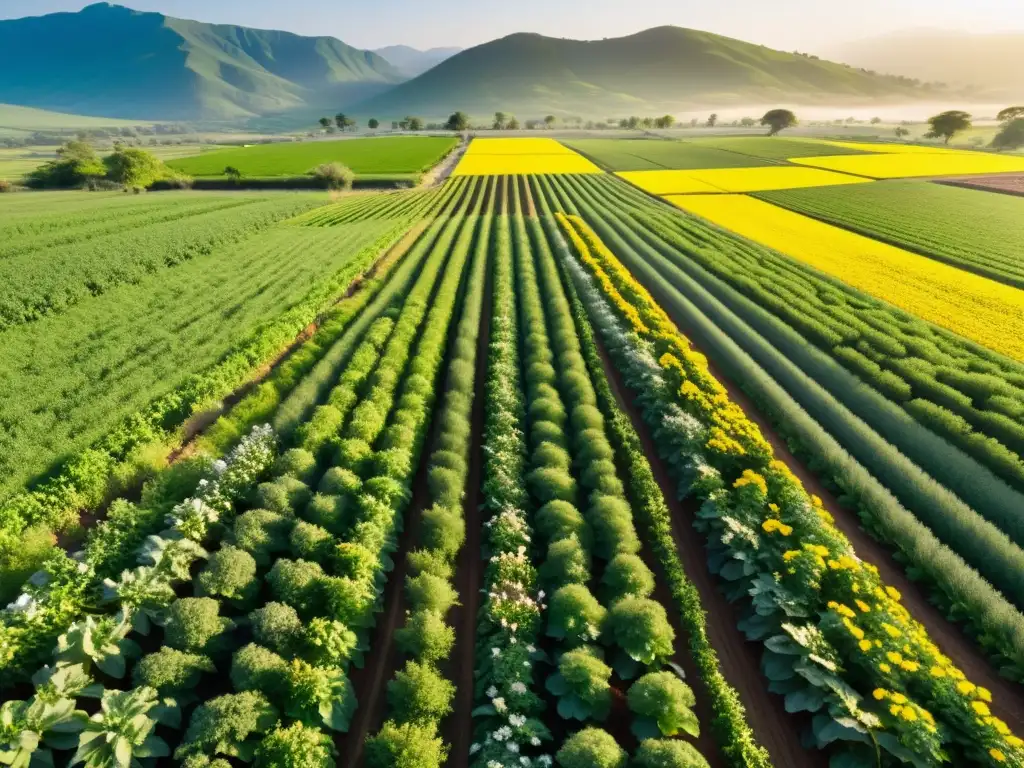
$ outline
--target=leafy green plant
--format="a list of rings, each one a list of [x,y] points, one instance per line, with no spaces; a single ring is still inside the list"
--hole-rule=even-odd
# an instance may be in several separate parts
[[[94,664],[107,675],[116,678],[124,678],[127,668],[127,661],[141,654],[141,648],[127,636],[132,630],[131,614],[128,609],[122,609],[116,616],[95,618],[91,616],[73,624],[64,635],[59,638],[55,655],[59,663],[70,664],[82,664],[88,667]]]
[[[0,763],[15,768],[27,768],[33,763],[45,765],[53,765],[52,749],[67,749],[73,747],[77,740],[77,734],[82,728],[83,713],[76,710],[74,701],[70,699],[59,699],[55,701],[43,701],[37,697],[26,701],[9,700],[0,705]]]
[[[175,758],[181,760],[195,754],[214,755],[224,755],[248,762],[253,758],[257,745],[256,737],[268,731],[278,720],[278,712],[262,694],[251,692],[228,694],[208,701],[194,711],[182,745],[175,752]]]
[[[642,741],[634,757],[633,763],[636,768],[709,768],[706,760],[693,745],[681,740],[656,739],[652,738]]]
[[[308,726],[300,722],[296,722],[286,727],[279,724],[263,739],[255,753],[255,768],[334,768],[336,751],[331,738],[316,728]]]
[[[153,732],[157,722],[148,714],[158,705],[156,690],[143,686],[126,692],[109,690],[103,694],[100,712],[93,715],[85,722],[84,729],[80,735],[78,747],[70,762],[71,766],[82,764],[88,768],[106,768],[110,766],[121,768],[137,765],[139,759],[164,757],[170,754],[169,746]]]
[[[406,768],[440,768],[447,756],[448,750],[434,728],[413,723],[397,724],[393,721],[386,721],[379,732],[369,738],[366,743],[367,765],[371,768],[392,768],[397,765]]]
[[[556,755],[556,761],[561,768],[626,768],[628,756],[611,735],[601,729],[590,727],[577,732],[568,738]]]
[[[695,697],[689,686],[673,673],[668,671],[648,673],[633,683],[628,692],[629,709],[637,715],[631,728],[640,740],[662,736],[671,737],[684,732],[695,738],[699,735],[699,722],[692,709],[695,704]]]
[[[335,731],[347,731],[353,713],[357,705],[352,686],[342,669],[331,667],[315,667],[301,660],[292,660],[289,671],[289,682],[290,690],[286,713],[308,724],[323,725]]]
[[[604,721],[608,716],[612,701],[612,693],[609,681],[613,670],[603,662],[598,651],[591,646],[584,646],[563,654],[558,663],[558,672],[548,677],[545,683],[547,690],[558,697],[557,711],[561,717],[585,722],[590,719]]]

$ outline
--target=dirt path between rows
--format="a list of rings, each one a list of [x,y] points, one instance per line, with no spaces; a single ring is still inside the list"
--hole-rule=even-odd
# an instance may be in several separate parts
[[[693,500],[678,501],[676,485],[669,476],[646,425],[632,401],[618,371],[609,359],[602,343],[595,337],[608,379],[619,406],[632,422],[671,513],[672,533],[686,575],[698,589],[707,617],[707,631],[710,642],[718,654],[723,675],[738,692],[758,742],[766,748],[777,768],[825,768],[828,761],[824,752],[804,749],[800,737],[800,727],[808,720],[785,712],[783,697],[770,693],[760,667],[763,645],[748,642],[738,628],[740,617],[737,607],[728,602],[718,588],[715,577],[708,571],[702,536],[692,527],[699,505]],[[709,733],[710,713],[697,710],[704,728],[702,734]]]
[[[425,189],[439,186],[450,177],[458,163],[461,159],[469,145],[468,141],[464,140],[454,149],[439,163],[426,174],[422,178],[420,184],[415,188],[420,189]]]
[[[1018,734],[1024,732],[1024,687],[1001,677],[977,645],[930,603],[921,586],[910,580],[901,564],[895,561],[889,548],[877,541],[861,528],[857,514],[841,505],[834,493],[790,450],[788,445],[738,384],[723,374],[707,351],[694,345],[685,323],[676,313],[666,310],[694,348],[707,356],[709,370],[726,388],[730,396],[760,429],[773,448],[776,458],[786,463],[808,491],[822,499],[825,508],[834,518],[836,527],[846,535],[859,557],[876,565],[884,582],[900,591],[903,604],[927,630],[933,642],[976,684],[989,689],[995,701],[990,707],[994,714],[1005,721]],[[657,296],[658,286],[647,286]]]
[[[468,768],[473,729],[471,713],[474,707],[475,659],[476,631],[483,583],[482,540],[483,535],[481,509],[483,498],[482,484],[484,452],[485,402],[493,291],[493,260],[490,260],[485,276],[485,287],[481,315],[481,328],[478,337],[471,434],[472,440],[466,491],[463,505],[466,528],[466,538],[456,563],[456,587],[460,601],[448,618],[448,623],[455,628],[456,639],[452,654],[445,666],[444,676],[457,684],[452,713],[442,722],[441,733],[444,741],[452,746],[446,765],[452,768]]]

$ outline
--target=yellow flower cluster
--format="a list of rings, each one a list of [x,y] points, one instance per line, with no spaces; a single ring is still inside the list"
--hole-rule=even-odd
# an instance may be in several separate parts
[[[958,268],[816,220],[751,197],[739,195],[695,195],[680,200],[680,207],[751,240],[775,249],[865,292],[989,348],[1024,361],[1024,291]]]
[[[765,534],[760,556],[777,556],[780,564],[770,567],[782,584],[813,606],[817,603],[824,617],[817,629],[843,660],[843,664],[876,683],[875,699],[888,703],[886,727],[897,729],[903,742],[916,744],[923,753],[942,755],[941,734],[930,711],[907,697],[909,689],[950,722],[976,724],[970,742],[998,763],[994,750],[1009,764],[1024,767],[1024,743],[990,712],[991,693],[968,682],[963,674],[932,642],[923,626],[914,620],[902,604],[900,592],[882,582],[877,567],[858,558],[847,538],[834,527],[819,498],[807,495],[789,468],[772,457],[772,449],[710,374],[704,358],[689,350],[689,345],[660,308],[582,219],[558,214],[558,220],[613,308],[640,336],[678,354],[663,353],[660,364],[680,377],[679,397],[687,404],[690,413],[721,428],[722,435],[743,449],[761,454],[759,462],[748,455],[744,463],[762,470],[744,469],[733,483],[731,508],[738,514],[757,514],[757,524]],[[783,547],[784,537],[790,537],[794,545]]]

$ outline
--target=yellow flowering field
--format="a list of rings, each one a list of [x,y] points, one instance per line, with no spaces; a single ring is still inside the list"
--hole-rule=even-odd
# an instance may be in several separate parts
[[[952,151],[944,153],[899,153],[868,155],[851,155],[793,158],[789,162],[845,173],[849,173],[879,179],[936,176],[966,175],[1017,172],[1024,172],[1024,157]]]
[[[708,169],[680,171],[645,171],[623,172],[618,174],[623,179],[648,192],[659,195],[722,192],[748,192],[863,183],[867,179],[818,169],[781,166]]]
[[[567,154],[530,154],[522,155],[500,154],[488,155],[480,154],[463,156],[452,176],[563,174],[601,174],[602,170],[584,157],[573,153]]]
[[[871,153],[886,154],[970,154],[975,155],[984,154],[970,150],[958,149],[941,146],[923,146],[919,145],[845,141],[841,141],[822,139],[803,139],[803,141],[826,145],[858,150]]]
[[[525,155],[548,154],[576,155],[577,153],[554,139],[530,137],[526,138],[476,138],[470,144],[467,150],[466,155]]]
[[[836,227],[753,198],[741,195],[696,195],[670,198],[673,204],[752,240],[777,250],[841,280],[852,286],[985,346],[1019,360],[1024,360],[1024,291]]]

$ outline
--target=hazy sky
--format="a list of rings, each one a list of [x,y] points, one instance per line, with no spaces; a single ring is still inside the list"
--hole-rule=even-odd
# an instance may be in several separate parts
[[[301,34],[332,35],[358,47],[369,48],[402,43],[422,48],[453,45],[467,47],[517,31],[538,32],[553,36],[592,39],[622,35],[666,23],[696,28],[788,50],[824,51],[833,43],[917,27],[960,29],[975,32],[1024,30],[1024,0],[765,0],[512,0],[246,0],[123,0],[125,6],[205,21],[290,30]],[[78,9],[89,3],[79,0],[0,0],[0,19]]]

